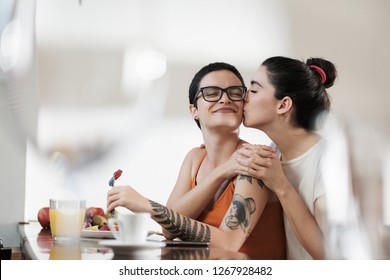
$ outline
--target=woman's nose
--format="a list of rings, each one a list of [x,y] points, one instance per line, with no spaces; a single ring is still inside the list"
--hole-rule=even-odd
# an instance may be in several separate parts
[[[225,91],[223,91],[222,94],[221,99],[218,101],[225,103],[227,102],[228,103],[232,102],[231,101],[229,97],[227,92]]]

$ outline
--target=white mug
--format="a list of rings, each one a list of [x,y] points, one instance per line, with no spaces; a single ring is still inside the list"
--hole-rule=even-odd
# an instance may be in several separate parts
[[[116,218],[112,218],[108,219],[108,225],[112,233],[115,238],[123,243],[130,244],[138,244],[145,243],[147,238],[148,230],[148,224],[151,217],[150,213],[124,213],[118,212]],[[118,228],[115,226],[118,225]]]

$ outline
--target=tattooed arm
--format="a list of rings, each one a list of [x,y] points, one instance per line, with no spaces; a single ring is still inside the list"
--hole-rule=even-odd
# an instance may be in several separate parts
[[[129,186],[117,186],[112,188],[108,193],[107,204],[107,213],[116,207],[122,206],[134,212],[146,212],[151,213],[152,219],[164,228],[169,235],[165,237],[172,239],[178,237],[183,240],[192,241],[202,241],[211,242],[209,245],[231,250],[238,251],[249,235],[260,217],[268,199],[268,192],[267,188],[262,187],[257,180],[246,176],[241,176],[237,179],[236,186],[236,190],[231,204],[219,228],[214,227],[200,222],[182,215],[158,203],[145,198]]]
[[[236,180],[235,187],[235,192],[230,206],[220,226],[220,230],[228,234],[229,236],[230,247],[239,250],[245,241],[247,239],[260,218],[265,207],[270,197],[270,193],[262,181],[252,177],[243,175],[239,175]]]
[[[130,186],[115,186],[108,191],[107,198],[107,214],[113,209],[120,206],[124,207],[134,212],[147,212],[151,214],[153,220],[166,229],[167,234],[166,238],[172,239],[176,237],[182,238],[183,240],[194,241],[203,241],[210,242],[210,227],[207,225],[177,213],[177,212],[168,208],[141,195]]]
[[[178,237],[183,240],[192,241],[210,242],[210,226],[191,219],[176,212],[156,202],[149,200],[149,202],[152,207],[152,218],[158,223],[166,230],[170,233],[170,237],[172,238]]]

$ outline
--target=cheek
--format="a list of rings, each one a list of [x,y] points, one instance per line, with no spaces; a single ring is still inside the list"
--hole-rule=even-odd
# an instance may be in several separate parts
[[[255,102],[252,102],[251,107],[253,109],[257,108],[257,111],[261,111],[263,112],[271,110],[273,106],[272,101],[266,98],[259,98],[255,100],[252,100]]]
[[[198,106],[197,113],[197,114],[199,117],[203,116],[207,116],[207,115],[209,111],[209,107],[208,107],[204,104],[201,105],[203,106]]]
[[[262,120],[267,113],[268,110],[270,109],[268,105],[260,100],[261,99],[251,99],[251,101],[245,105],[245,123],[248,125],[255,125],[258,121]]]
[[[243,113],[243,111],[245,107],[246,104],[241,104],[243,105],[239,105],[238,108],[239,112]]]
[[[261,101],[259,98],[252,98],[247,104],[247,105],[246,109],[252,114],[256,113],[255,112],[260,110],[263,106],[263,105]]]

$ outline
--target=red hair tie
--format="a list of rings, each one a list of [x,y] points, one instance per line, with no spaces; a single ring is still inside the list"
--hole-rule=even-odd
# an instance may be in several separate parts
[[[320,74],[322,81],[321,79],[321,84],[324,84],[326,80],[326,74],[323,69],[322,69],[318,66],[314,65],[310,65],[310,68],[312,68],[317,72]]]

